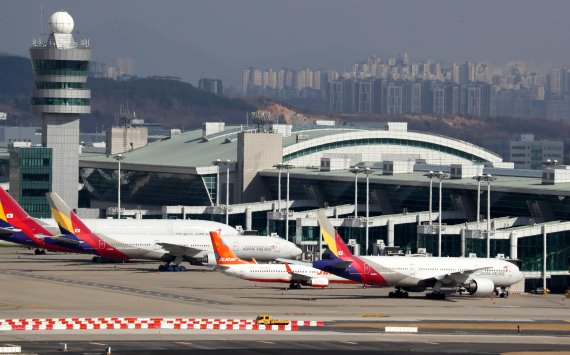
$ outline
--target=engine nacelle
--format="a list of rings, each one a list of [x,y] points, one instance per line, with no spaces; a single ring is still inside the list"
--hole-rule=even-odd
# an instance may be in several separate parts
[[[184,260],[188,262],[192,265],[199,266],[203,266],[209,264],[215,264],[216,262],[215,258],[212,253],[212,256],[206,255],[201,256],[203,257],[194,257],[186,258],[185,256]]]
[[[405,287],[401,288],[405,291],[410,292],[423,292],[428,288],[425,286],[415,286],[411,287]]]
[[[495,285],[491,279],[481,278],[475,278],[465,285],[465,289],[472,295],[490,295],[495,289]]]
[[[323,288],[328,286],[329,285],[329,281],[327,278],[321,277],[317,277],[319,278],[313,278],[309,280],[300,283],[303,285],[307,286]]]

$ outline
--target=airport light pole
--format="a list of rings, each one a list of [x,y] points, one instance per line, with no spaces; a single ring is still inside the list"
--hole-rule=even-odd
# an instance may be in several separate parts
[[[365,224],[366,222],[365,231],[365,244],[366,242],[365,251],[365,255],[370,255],[368,254],[369,244],[369,175],[370,175],[372,171],[369,167],[365,167],[363,170],[366,176],[366,219]]]
[[[285,218],[286,222],[285,233],[285,237],[286,241],[289,241],[289,208],[290,186],[290,169],[294,168],[294,165],[287,163],[282,163],[274,165],[279,169],[280,173],[282,169],[286,169],[287,173],[286,174],[286,214]],[[279,197],[280,199],[280,195],[279,193]]]
[[[219,166],[225,165],[226,167],[226,194],[225,213],[225,224],[228,225],[229,223],[229,184],[230,166],[233,162],[230,160],[223,161],[219,159],[218,159],[212,163],[218,166],[218,170],[219,170]]]
[[[481,182],[484,178],[482,175],[478,175],[472,178],[478,182],[477,195],[477,230],[480,231],[480,199],[481,191],[480,193],[481,187]]]
[[[220,170],[219,166],[221,165],[221,161],[220,159],[216,159],[218,160],[212,162],[212,164],[217,166],[216,177],[216,200],[215,202],[217,207],[219,204],[219,194],[220,196],[219,189],[220,186],[219,183]]]
[[[287,163],[278,163],[272,167],[279,169],[278,184],[278,205],[279,215],[281,218],[281,175],[282,169],[287,169],[286,178],[286,214],[285,218],[286,222],[285,235],[287,242],[289,239],[289,196],[290,186],[289,182],[290,175],[289,170],[295,167],[291,164]]]
[[[358,216],[358,174],[362,171],[360,167],[355,166],[349,169],[349,171],[355,175],[355,179],[354,192],[355,190],[354,197],[355,205],[354,216],[355,220]]]
[[[496,179],[496,177],[495,177],[490,174],[486,174],[485,176],[484,174],[482,180],[487,182],[487,239],[486,248],[487,254],[487,258],[490,258],[490,237],[491,233],[490,220],[491,216],[490,215],[490,209],[491,187],[491,181],[497,180]]]
[[[118,191],[117,209],[118,207],[117,214],[117,219],[121,219],[121,162],[124,158],[124,156],[120,153],[116,155],[113,158],[118,161],[118,172],[117,176],[118,186]]]
[[[431,227],[432,223],[432,198],[433,182],[433,178],[437,176],[439,174],[432,172],[434,171],[428,171],[430,172],[424,174],[423,176],[425,176],[429,178],[430,179],[429,196],[429,224]]]
[[[448,175],[440,171],[436,175],[439,179],[439,203],[438,224],[438,257],[441,257],[442,239],[441,231],[442,229],[442,180],[448,177]]]
[[[281,177],[282,169],[287,168],[285,167],[290,165],[291,164],[283,163],[278,163],[279,164],[275,164],[273,167],[278,169],[278,204],[277,208],[280,213],[281,213]]]

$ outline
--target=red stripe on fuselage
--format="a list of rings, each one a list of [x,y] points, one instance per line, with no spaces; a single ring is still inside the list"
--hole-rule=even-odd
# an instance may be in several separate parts
[[[130,257],[117,249],[100,238],[97,234],[92,232],[80,219],[75,213],[71,212],[71,220],[73,229],[72,233],[87,243],[103,257],[118,259],[130,259]]]

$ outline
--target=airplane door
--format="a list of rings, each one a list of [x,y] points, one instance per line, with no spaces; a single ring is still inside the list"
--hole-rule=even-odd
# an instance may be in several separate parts
[[[279,243],[275,243],[273,246],[273,249],[275,253],[279,253],[280,251],[280,245]]]
[[[416,271],[415,265],[411,263],[410,262],[409,267],[410,268],[409,273],[411,275],[415,275]]]
[[[101,250],[105,250],[106,246],[105,242],[103,240],[99,239],[99,244],[98,248]]]
[[[369,265],[365,263],[364,266],[364,270],[365,274],[370,274],[370,267]]]
[[[234,242],[233,245],[233,251],[235,252],[239,251],[239,244],[238,242]]]

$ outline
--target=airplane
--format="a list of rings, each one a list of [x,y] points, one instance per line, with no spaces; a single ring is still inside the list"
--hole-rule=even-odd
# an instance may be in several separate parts
[[[508,287],[522,280],[524,276],[517,266],[506,260],[491,258],[439,257],[381,256],[365,256],[355,257],[350,251],[324,213],[318,212],[317,217],[324,239],[330,252],[325,253],[329,258],[313,262],[314,267],[363,284],[388,287],[395,287],[396,291],[388,293],[390,298],[408,298],[408,292],[423,292],[429,288],[434,291],[426,294],[426,298],[445,299],[445,293],[441,292],[441,288],[456,288],[464,290],[472,295],[485,296],[495,293],[502,297],[508,297]]]
[[[297,264],[291,265],[287,263],[283,264],[258,264],[255,259],[250,262],[240,259],[224,241],[217,231],[210,231],[210,236],[216,260],[215,269],[231,276],[251,281],[261,282],[284,283],[289,283],[291,289],[296,289],[301,287],[301,285],[322,288],[326,287],[331,283],[355,283],[355,282],[311,267]]]
[[[31,248],[35,248],[35,255],[45,254],[45,250],[59,252],[74,252],[71,249],[56,245],[51,245],[43,240],[43,237],[52,236],[60,233],[56,226],[51,226],[41,221],[37,221],[26,213],[21,207],[4,189],[0,188],[0,239],[6,241],[22,245]]]
[[[208,264],[210,259],[214,260],[212,247],[208,231],[214,228],[224,234],[234,251],[241,257],[269,261],[282,257],[289,257],[293,258],[301,254],[301,250],[294,244],[278,237],[256,236],[245,236],[240,234],[233,228],[224,224],[210,221],[190,220],[186,221],[183,234],[147,234],[128,232],[119,233],[119,228],[111,228],[112,232],[105,231],[105,225],[114,220],[90,220],[91,224],[97,226],[98,230],[93,230],[76,215],[73,210],[54,192],[46,194],[53,216],[61,231],[61,235],[45,237],[44,241],[51,244],[64,246],[77,252],[94,254],[103,258],[124,260],[135,259],[161,260],[167,264],[159,266],[159,271],[180,271],[180,262],[186,261],[193,265],[201,265]],[[121,224],[128,227],[139,223],[143,224],[148,223],[141,220],[127,220]]]

